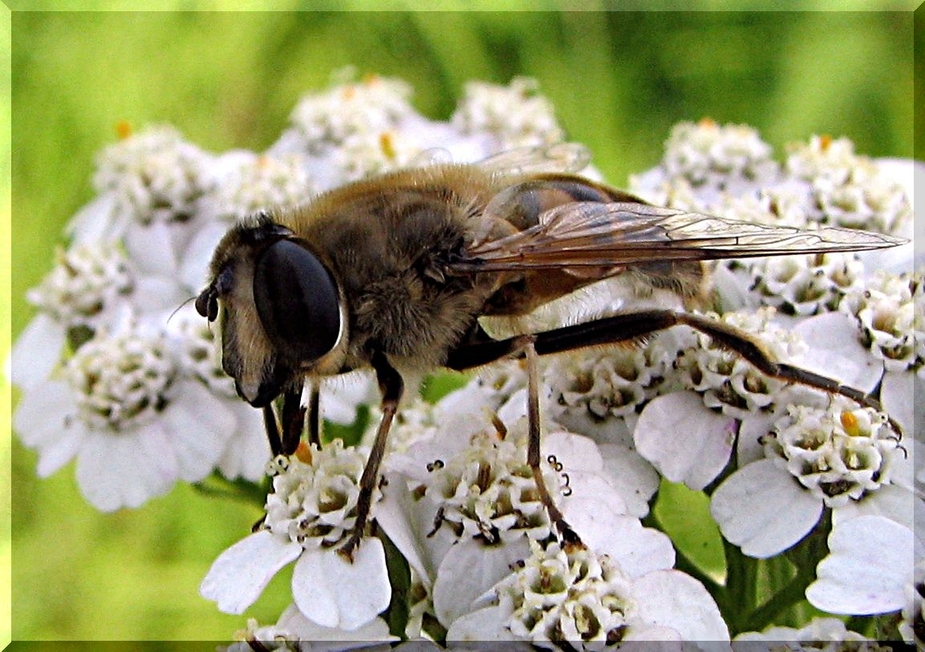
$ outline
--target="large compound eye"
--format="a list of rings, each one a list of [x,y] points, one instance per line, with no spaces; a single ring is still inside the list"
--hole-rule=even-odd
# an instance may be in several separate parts
[[[300,361],[315,361],[333,349],[340,333],[341,319],[337,287],[329,272],[315,256],[303,247],[289,240],[280,240],[267,248],[257,259],[254,280],[254,298],[259,317],[269,338],[283,357]]]

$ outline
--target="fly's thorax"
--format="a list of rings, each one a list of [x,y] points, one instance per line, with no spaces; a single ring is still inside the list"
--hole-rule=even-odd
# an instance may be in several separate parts
[[[285,217],[286,224],[325,255],[341,287],[350,337],[343,354],[345,367],[365,366],[373,349],[410,362],[416,360],[419,367],[440,365],[448,353],[473,326],[495,284],[495,274],[459,275],[448,272],[449,263],[463,255],[474,225],[478,223],[486,200],[495,190],[490,176],[466,166],[443,166],[434,170],[398,173],[328,193]]]

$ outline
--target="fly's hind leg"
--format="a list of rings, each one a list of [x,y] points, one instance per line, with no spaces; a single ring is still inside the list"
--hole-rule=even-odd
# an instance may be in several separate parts
[[[573,350],[589,346],[624,343],[640,343],[647,335],[678,325],[686,325],[709,336],[718,345],[737,354],[754,366],[765,375],[790,383],[798,384],[848,398],[866,407],[881,411],[882,407],[878,401],[864,392],[827,377],[776,360],[761,345],[758,339],[744,331],[725,323],[694,314],[664,309],[654,309],[631,313],[619,314],[590,322],[539,333],[535,337],[536,350],[541,355]],[[888,416],[891,427],[901,436],[902,430],[900,424]]]
[[[529,449],[528,458],[541,499],[565,543],[580,541],[550,497],[540,471],[540,430],[537,355],[549,355],[593,346],[622,344],[641,345],[647,336],[676,325],[686,325],[709,336],[719,345],[741,356],[764,374],[787,382],[800,384],[832,394],[844,396],[864,406],[882,410],[878,401],[860,390],[844,385],[835,380],[776,360],[748,333],[724,323],[693,314],[665,309],[653,309],[602,318],[591,322],[564,327],[531,335],[523,335],[494,341],[478,326],[459,347],[450,353],[445,366],[452,369],[465,370],[505,358],[526,357],[528,374]],[[903,428],[893,419],[888,417],[891,426],[900,437]]]
[[[525,348],[528,377],[528,443],[527,462],[531,469],[540,499],[544,506],[562,542],[568,546],[583,546],[581,540],[568,523],[550,495],[545,483],[540,465],[541,459],[541,436],[539,402],[539,384],[538,357],[534,345],[531,341]]]
[[[524,356],[527,364],[528,385],[527,389],[528,437],[527,461],[532,473],[539,497],[562,543],[569,546],[584,546],[579,537],[567,522],[549,492],[542,473],[541,462],[541,421],[539,405],[539,379],[538,356],[534,343],[535,337],[527,335],[501,340],[493,340],[478,326],[465,344],[452,352],[447,361],[446,366],[451,369],[462,370],[480,366],[499,359]]]

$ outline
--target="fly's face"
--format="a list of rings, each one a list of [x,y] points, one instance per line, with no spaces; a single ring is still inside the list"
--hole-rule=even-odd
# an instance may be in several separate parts
[[[265,406],[288,387],[300,385],[305,374],[316,366],[331,365],[345,338],[346,325],[337,283],[330,271],[308,244],[294,237],[290,230],[272,222],[265,214],[260,214],[253,223],[237,227],[227,234],[217,248],[211,266],[212,280],[195,301],[198,312],[212,321],[218,320],[222,339],[223,369],[234,379],[239,395],[256,408]]]

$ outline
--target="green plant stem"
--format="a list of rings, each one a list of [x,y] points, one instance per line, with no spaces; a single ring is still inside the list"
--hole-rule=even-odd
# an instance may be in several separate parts
[[[757,575],[757,560],[745,556],[738,547],[723,539],[727,573],[726,578],[727,603],[724,611],[721,605],[723,615],[733,635],[745,630],[748,614],[755,608]]]
[[[384,547],[390,584],[392,588],[392,594],[390,604],[387,611],[387,618],[390,634],[403,640],[407,637],[405,632],[409,618],[409,596],[411,585],[410,567],[407,561],[397,548],[381,529],[377,528],[379,537]]]
[[[806,587],[816,578],[808,577],[801,572],[796,577],[782,589],[776,593],[766,602],[749,613],[742,621],[742,631],[761,631],[771,624],[782,611],[803,600]]]

